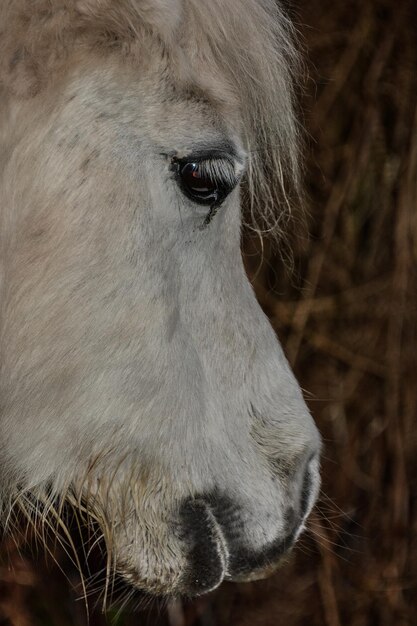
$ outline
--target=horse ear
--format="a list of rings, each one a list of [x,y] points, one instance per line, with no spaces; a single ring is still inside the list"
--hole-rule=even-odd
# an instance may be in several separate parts
[[[97,16],[104,21],[107,19],[113,24],[117,24],[123,29],[128,25],[133,27],[138,18],[146,26],[158,35],[164,42],[168,43],[172,42],[181,20],[182,14],[182,0],[125,0],[116,4],[113,0],[77,0],[75,5],[78,12],[83,15],[93,17]]]

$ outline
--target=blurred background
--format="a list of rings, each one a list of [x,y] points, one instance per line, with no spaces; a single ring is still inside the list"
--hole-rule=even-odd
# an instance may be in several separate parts
[[[193,603],[172,603],[165,607],[139,598],[139,609],[114,609],[106,617],[94,608],[94,595],[90,600],[90,624],[124,626],[409,626],[417,624],[417,145],[417,0],[294,0],[289,9],[298,29],[306,60],[306,76],[299,102],[305,127],[306,228],[297,222],[292,242],[293,268],[266,240],[261,248],[258,239],[247,237],[244,256],[259,299],[277,331],[325,440],[322,495],[306,532],[287,565],[270,580],[246,584],[224,584],[219,590]],[[56,551],[64,573],[48,557],[31,558],[25,548],[8,542],[0,551],[0,626],[83,626],[87,623],[80,582],[74,568]]]

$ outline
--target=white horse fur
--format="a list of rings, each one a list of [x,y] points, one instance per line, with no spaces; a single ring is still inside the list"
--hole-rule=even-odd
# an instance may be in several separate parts
[[[297,128],[293,112],[293,71],[297,62],[288,21],[273,0],[2,0],[0,7],[0,502],[6,531],[17,508],[44,518],[66,500],[78,505],[100,524],[114,569],[138,587],[153,593],[199,595],[227,580],[249,580],[267,575],[295,542],[317,497],[320,439],[289,366],[245,274],[240,251],[242,197],[248,201],[255,227],[284,220],[297,182]],[[175,173],[175,163],[199,161],[213,175],[238,182],[215,212],[184,194]]]

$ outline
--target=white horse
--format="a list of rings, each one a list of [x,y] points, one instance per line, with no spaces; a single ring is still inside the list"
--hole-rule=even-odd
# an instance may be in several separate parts
[[[100,524],[113,568],[134,585],[151,593],[197,595],[213,589],[224,580],[253,580],[273,570],[298,537],[318,494],[319,435],[272,329],[257,302],[243,266],[240,250],[242,197],[248,203],[257,226],[285,216],[291,187],[297,184],[297,132],[293,114],[292,69],[296,63],[289,23],[272,0],[1,0],[0,11],[0,492],[4,529],[11,528],[16,509],[44,519],[58,514],[62,501],[73,502]]]

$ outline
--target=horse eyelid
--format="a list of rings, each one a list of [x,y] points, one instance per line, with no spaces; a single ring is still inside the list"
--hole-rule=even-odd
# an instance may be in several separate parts
[[[219,183],[230,187],[230,191],[238,184],[242,176],[243,170],[235,160],[230,158],[230,155],[220,155],[211,153],[203,156],[201,154],[195,155],[190,154],[185,157],[179,157],[175,155],[163,155],[170,159],[171,170],[177,175],[181,168],[189,163],[194,163],[200,165],[202,170],[206,175],[210,176]]]

